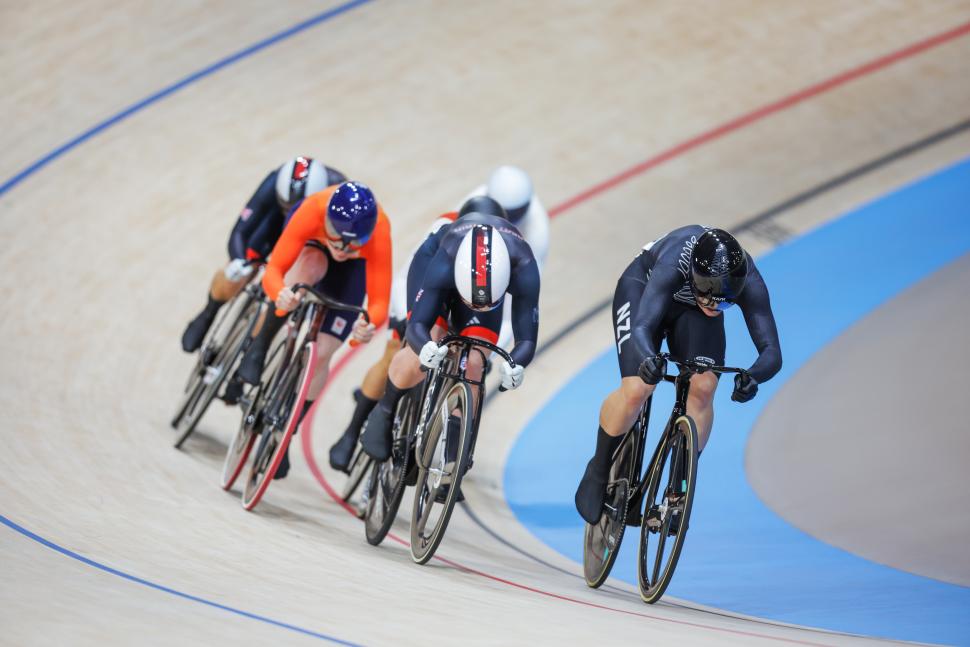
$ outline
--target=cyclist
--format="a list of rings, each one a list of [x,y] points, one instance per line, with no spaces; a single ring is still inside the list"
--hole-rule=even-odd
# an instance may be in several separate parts
[[[383,355],[367,372],[360,388],[354,391],[356,405],[350,424],[344,433],[330,449],[329,461],[332,469],[347,472],[361,429],[367,417],[383,393],[388,374],[388,368],[394,356],[403,346],[407,323],[408,301],[407,280],[408,270],[418,250],[414,249],[402,271],[395,273],[392,287],[389,320],[389,338]],[[505,218],[505,213],[500,204],[487,196],[476,196],[466,200],[458,211],[443,214],[434,221],[425,236],[426,240],[444,226],[449,225],[459,218],[474,212]]]
[[[346,180],[342,173],[309,157],[298,157],[290,160],[268,174],[246,204],[230,234],[228,248],[230,260],[225,267],[215,273],[211,282],[206,307],[188,324],[181,341],[184,352],[193,352],[198,349],[222,305],[236,296],[254,272],[248,261],[265,259],[282,232],[285,218],[294,205],[306,196]]]
[[[499,363],[502,385],[505,389],[516,389],[522,384],[525,368],[534,357],[538,328],[539,271],[531,249],[516,229],[501,216],[479,213],[471,213],[442,228],[424,242],[415,255],[408,273],[408,300],[411,307],[406,332],[407,345],[396,353],[390,365],[384,394],[369,416],[361,441],[365,453],[382,462],[390,456],[392,439],[391,424],[394,409],[403,393],[423,380],[422,366],[434,370],[447,355],[447,349],[436,344],[450,329],[465,335],[497,343],[506,292],[514,297],[512,319],[516,343],[511,352],[515,367],[503,360]],[[484,357],[479,353],[470,353],[466,373],[470,379],[481,379],[484,369]],[[454,461],[457,446],[447,442],[448,461]],[[449,423],[448,439],[454,437],[454,427]]]
[[[613,301],[613,325],[622,381],[620,387],[608,395],[601,406],[595,452],[586,469],[575,496],[576,507],[583,519],[592,524],[598,523],[605,498],[609,470],[613,452],[666,371],[666,361],[658,355],[663,338],[667,339],[672,356],[720,365],[724,363],[726,341],[722,312],[736,303],[741,310],[759,356],[746,375],[736,374],[732,400],[745,403],[755,397],[759,385],[779,372],[783,360],[766,284],[751,258],[732,235],[723,230],[693,225],[680,228],[646,245],[619,277]],[[718,382],[718,375],[708,372],[692,375],[686,410],[697,424],[699,447],[702,451],[711,431],[713,419],[713,398]]]
[[[250,384],[259,383],[269,345],[287,318],[287,314],[299,304],[300,296],[289,287],[297,283],[308,283],[337,300],[352,305],[363,305],[366,296],[370,323],[346,311],[329,309],[319,330],[316,365],[306,400],[300,414],[300,423],[326,383],[331,357],[349,336],[357,343],[370,342],[376,328],[386,321],[390,296],[392,251],[390,222],[368,187],[356,182],[345,182],[309,196],[296,208],[272,252],[263,279],[263,287],[269,299],[275,303],[276,310],[268,312],[264,322],[241,362],[236,378]],[[283,478],[289,470],[289,461],[286,455],[274,478]]]

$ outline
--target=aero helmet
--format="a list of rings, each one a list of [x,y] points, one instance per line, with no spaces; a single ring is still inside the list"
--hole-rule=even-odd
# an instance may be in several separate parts
[[[365,185],[358,182],[348,181],[339,185],[330,198],[327,211],[327,219],[330,226],[341,239],[345,245],[361,246],[367,242],[372,234],[376,225],[378,214],[377,203],[370,189]]]
[[[730,306],[740,295],[744,287],[748,269],[747,255],[738,242],[732,235],[721,229],[709,229],[698,238],[691,253],[691,284],[694,296],[699,305],[723,310]]]
[[[500,304],[508,288],[511,276],[511,270],[509,253],[504,240],[499,232],[489,225],[475,225],[463,238],[458,249],[454,265],[454,280],[459,293],[466,305],[477,311],[485,311],[493,309]]]
[[[322,190],[328,186],[328,173],[326,167],[312,158],[298,157],[287,162],[281,166],[277,173],[275,186],[278,203],[284,214],[288,213],[296,204],[307,196]]]
[[[502,206],[494,199],[487,196],[473,196],[464,202],[461,206],[458,213],[459,218],[471,213],[475,213],[494,216],[505,219],[509,218]]]
[[[501,166],[493,171],[487,183],[486,195],[498,201],[506,212],[509,220],[514,223],[521,219],[526,213],[533,196],[533,187],[530,177],[521,169],[514,166]]]

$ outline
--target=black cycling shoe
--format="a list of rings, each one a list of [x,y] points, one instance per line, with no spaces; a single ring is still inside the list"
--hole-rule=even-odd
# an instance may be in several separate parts
[[[380,462],[386,461],[391,456],[392,438],[392,433],[390,416],[379,405],[373,409],[369,415],[361,437],[361,444],[365,452],[374,459]]]
[[[450,484],[442,484],[436,492],[435,497],[435,502],[443,504],[450,490]],[[460,503],[465,500],[461,487],[459,486],[455,501]]]
[[[244,384],[235,373],[230,378],[227,383],[222,398],[227,405],[233,405],[238,404],[244,389]]]
[[[277,469],[273,477],[274,480],[282,479],[286,477],[289,471],[290,467],[290,461],[288,456],[289,452],[289,447],[288,445],[280,464]]]
[[[245,354],[236,375],[244,382],[251,385],[255,385],[259,384],[265,360],[267,349],[262,347],[259,343],[253,343]]]
[[[608,474],[600,473],[595,470],[590,460],[575,495],[575,505],[581,517],[589,524],[595,524],[599,523],[606,497],[607,491]]]
[[[331,467],[335,470],[349,474],[349,468],[357,443],[358,435],[352,431],[349,433],[345,432],[330,449],[329,456],[329,462]]]
[[[214,316],[204,311],[189,323],[182,336],[181,343],[183,350],[189,353],[197,351],[200,347],[205,336],[214,320]]]

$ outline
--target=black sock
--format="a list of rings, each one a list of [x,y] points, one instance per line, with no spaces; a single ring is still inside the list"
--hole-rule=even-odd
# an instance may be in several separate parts
[[[261,328],[254,341],[253,346],[257,346],[261,348],[265,351],[269,346],[273,338],[283,325],[288,316],[277,317],[272,309],[267,314]]]
[[[351,434],[358,435],[365,421],[372,410],[378,404],[378,400],[372,400],[362,393],[357,398],[355,409],[350,424],[343,434],[347,435]]]
[[[304,400],[303,407],[299,416],[298,425],[302,423],[307,413],[314,403],[314,400]]]
[[[389,417],[392,416],[395,409],[400,398],[406,390],[397,388],[388,377],[384,394],[379,402],[380,407]]]
[[[222,305],[224,305],[225,301],[218,301],[214,299],[210,292],[207,303],[201,314],[209,319],[213,319]]]
[[[623,438],[623,435],[617,436],[611,436],[604,431],[602,427],[598,427],[596,449],[592,462],[595,469],[600,472],[606,472],[609,468],[613,454],[616,449]]]

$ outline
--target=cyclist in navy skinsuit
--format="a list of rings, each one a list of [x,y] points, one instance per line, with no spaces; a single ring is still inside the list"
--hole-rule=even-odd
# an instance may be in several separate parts
[[[624,434],[632,427],[640,409],[666,371],[666,361],[658,356],[662,340],[666,337],[672,356],[723,366],[726,342],[722,312],[735,303],[740,308],[759,355],[746,376],[736,375],[732,400],[745,403],[755,396],[759,385],[779,372],[783,360],[767,287],[753,260],[728,232],[691,224],[646,245],[620,276],[613,300],[613,324],[622,385],[608,396],[601,406],[595,454],[588,465],[575,496],[576,509],[588,523],[597,523],[604,503],[611,457]],[[686,408],[698,427],[699,448],[703,451],[713,423],[713,399],[719,376],[707,372],[693,375]]]
[[[183,351],[193,352],[199,348],[220,307],[237,295],[254,272],[248,261],[266,259],[282,232],[286,217],[295,205],[304,198],[329,186],[347,181],[343,174],[311,158],[296,157],[269,173],[246,204],[230,234],[228,248],[230,259],[224,268],[217,271],[211,282],[206,306],[188,325],[182,337]]]
[[[499,364],[503,388],[514,389],[521,385],[525,368],[535,355],[538,327],[539,270],[531,248],[515,227],[503,217],[479,213],[471,213],[440,229],[426,240],[415,255],[408,273],[409,318],[406,333],[406,346],[397,353],[391,363],[384,395],[370,414],[361,442],[365,451],[376,460],[387,460],[391,449],[391,419],[400,395],[424,379],[421,367],[437,368],[448,350],[436,344],[449,330],[496,343],[500,333],[505,293],[512,295],[512,322],[515,344],[511,352],[515,367],[503,360]],[[478,353],[470,353],[466,375],[473,379],[481,379],[485,359]]]

